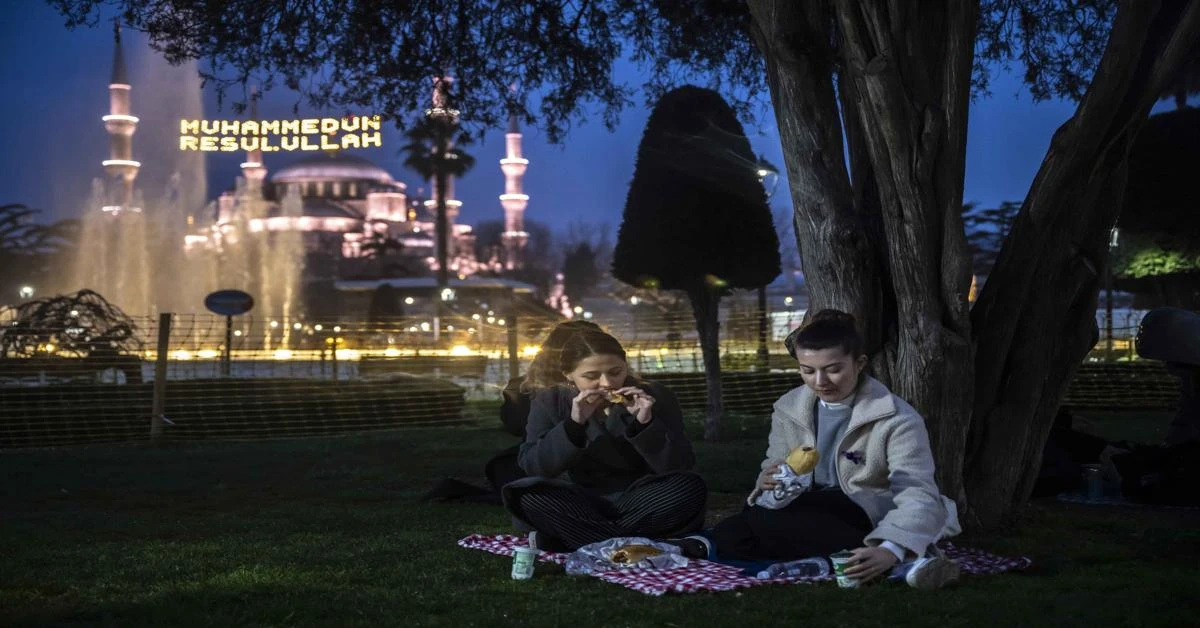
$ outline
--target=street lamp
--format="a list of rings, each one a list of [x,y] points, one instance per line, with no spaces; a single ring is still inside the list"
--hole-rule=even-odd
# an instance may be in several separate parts
[[[1105,361],[1111,361],[1114,344],[1113,337],[1113,272],[1112,267],[1114,258],[1113,254],[1119,243],[1119,228],[1114,226],[1111,230],[1108,243],[1105,281],[1106,301],[1105,305],[1106,311],[1106,346]]]
[[[22,299],[30,299],[35,294],[35,290],[32,286],[26,285],[19,288],[19,294]]]

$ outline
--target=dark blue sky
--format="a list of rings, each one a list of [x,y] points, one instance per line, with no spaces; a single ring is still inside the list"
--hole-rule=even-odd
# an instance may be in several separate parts
[[[0,203],[21,203],[46,210],[51,218],[75,216],[83,210],[91,179],[101,174],[100,161],[108,156],[107,137],[100,118],[108,109],[107,87],[112,63],[111,29],[107,26],[69,31],[55,11],[37,0],[20,0],[20,9],[9,9],[0,31],[0,88],[6,96],[0,104],[0,119],[5,120],[5,146],[0,153]],[[616,131],[610,133],[597,120],[576,125],[563,146],[550,145],[536,129],[525,129],[525,152],[531,163],[524,183],[531,198],[526,215],[561,232],[571,224],[607,225],[615,235],[647,110],[639,104],[626,110]],[[1054,131],[1074,112],[1073,104],[1057,101],[1034,105],[1013,74],[998,73],[992,83],[992,96],[975,102],[970,119],[965,199],[988,206],[1023,198]],[[186,81],[185,70],[169,68],[148,49],[142,36],[126,31],[125,46],[133,89],[133,113],[143,118],[134,140],[134,158],[145,162],[140,179],[149,187],[168,173],[160,161],[176,157],[175,87]],[[503,217],[497,197],[504,187],[497,160],[503,156],[503,129],[488,132],[482,145],[472,148],[478,164],[458,184],[458,196],[464,203],[461,220],[470,223]],[[402,166],[397,150],[402,143],[394,130],[384,138],[384,148],[359,153],[391,171],[413,194],[422,183]],[[784,162],[770,111],[746,129],[755,150],[779,166]],[[233,183],[242,154],[208,154],[209,198]],[[260,114],[264,117],[290,117],[295,94],[270,93]],[[228,107],[219,111],[213,93],[205,93],[205,117],[236,118]],[[772,200],[775,207],[790,208],[785,180]],[[277,170],[303,153],[268,159],[267,168]],[[637,84],[637,72],[617,70],[619,78]],[[323,113],[301,109],[306,118]]]

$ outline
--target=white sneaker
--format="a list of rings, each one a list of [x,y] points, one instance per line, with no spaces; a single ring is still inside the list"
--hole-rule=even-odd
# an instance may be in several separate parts
[[[959,579],[961,569],[957,562],[942,556],[933,556],[917,559],[909,570],[905,577],[907,584],[914,588],[922,590],[936,590]]]

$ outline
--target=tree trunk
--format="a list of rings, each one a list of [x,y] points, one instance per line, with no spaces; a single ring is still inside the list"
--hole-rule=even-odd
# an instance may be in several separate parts
[[[822,14],[823,3],[782,0],[751,0],[748,4],[752,16],[751,35],[765,58],[773,108],[777,119],[793,204],[796,238],[810,296],[809,312],[831,307],[852,313],[862,322],[869,352],[874,353],[882,343],[882,330],[877,324],[879,271],[866,227],[854,210],[855,196],[846,170],[840,119],[832,79],[834,60],[828,41],[829,16]]]
[[[440,168],[435,172],[436,184],[436,192],[435,196],[436,214],[435,224],[438,272],[436,276],[439,295],[435,298],[440,302],[440,292],[448,286],[449,271],[448,264],[448,244],[449,240],[446,195],[447,176]]]
[[[1097,338],[1095,311],[1106,258],[1108,234],[1120,209],[1128,150],[1152,105],[1200,34],[1200,2],[1124,0],[1118,8],[1105,54],[1076,114],[1056,132],[1049,150],[972,314],[976,337],[975,403],[965,470],[969,503],[967,522],[987,527],[997,526],[1019,510],[1030,494],[1052,421],[1072,374]]]
[[[722,394],[719,337],[720,333],[719,312],[720,294],[703,286],[688,291],[699,337],[706,377],[707,397],[704,439],[710,442],[718,442],[720,435],[720,427],[723,417],[723,398]]]
[[[962,456],[970,418],[972,366],[968,304],[971,264],[961,219],[961,207],[970,78],[978,3],[959,0],[912,3],[883,3],[872,1],[835,3],[845,65],[841,74],[844,116],[869,158],[870,183],[855,180],[856,187],[873,185],[882,219],[887,281],[895,300],[894,319],[884,319],[883,361],[889,370],[891,389],[918,409],[926,420],[937,465],[938,484],[945,494],[962,498]]]
[[[919,410],[928,422],[942,491],[961,498],[961,465],[971,403],[970,327],[967,304],[971,267],[960,217],[967,113],[977,2],[884,3],[872,1],[834,3],[834,15],[822,13],[823,3],[750,2],[755,40],[764,54],[792,189],[798,242],[814,311],[830,306],[853,313],[862,325],[876,376]],[[836,68],[827,32],[840,32],[839,51],[843,64]],[[848,176],[841,138],[844,127],[854,179]],[[839,70],[840,114],[832,83],[834,69]]]

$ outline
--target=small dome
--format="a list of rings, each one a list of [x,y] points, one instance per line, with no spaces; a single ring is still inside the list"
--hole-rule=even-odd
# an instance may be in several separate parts
[[[292,164],[277,171],[270,177],[273,183],[285,183],[319,181],[327,182],[336,181],[368,181],[391,185],[396,183],[387,171],[366,159],[343,153],[339,153],[332,156],[324,154],[315,155]]]

